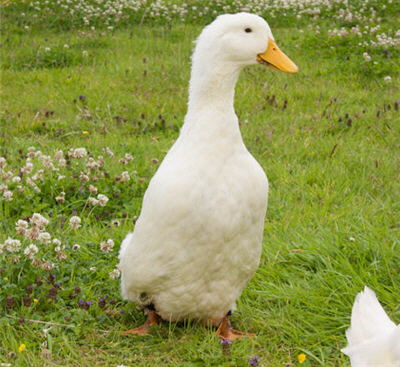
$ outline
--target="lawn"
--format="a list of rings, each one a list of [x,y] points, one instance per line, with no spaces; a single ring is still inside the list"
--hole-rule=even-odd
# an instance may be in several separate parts
[[[349,327],[352,304],[357,293],[366,285],[373,289],[392,320],[400,323],[400,65],[400,4],[392,0],[347,2],[295,1],[288,2],[260,1],[174,2],[61,0],[57,2],[2,1],[1,9],[0,220],[0,366],[249,366],[249,358],[259,357],[258,366],[349,366],[349,360],[339,350],[346,345],[345,330]],[[147,185],[179,133],[186,110],[192,44],[203,28],[219,14],[243,10],[260,13],[269,23],[280,48],[299,66],[300,72],[291,76],[257,64],[242,71],[236,90],[235,106],[246,146],[263,167],[271,184],[260,267],[240,298],[232,322],[236,328],[258,334],[256,338],[245,338],[231,343],[228,356],[213,330],[195,323],[179,324],[166,322],[146,337],[125,336],[120,333],[144,322],[144,315],[131,303],[122,300],[119,290],[118,252],[122,240],[134,227]]]

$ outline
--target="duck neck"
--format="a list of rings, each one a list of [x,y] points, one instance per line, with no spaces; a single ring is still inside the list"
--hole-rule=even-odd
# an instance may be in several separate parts
[[[207,65],[201,65],[193,64],[192,72],[189,89],[188,115],[203,113],[206,111],[218,111],[227,114],[234,114],[234,96],[235,86],[240,72],[240,68],[230,65],[224,68]]]

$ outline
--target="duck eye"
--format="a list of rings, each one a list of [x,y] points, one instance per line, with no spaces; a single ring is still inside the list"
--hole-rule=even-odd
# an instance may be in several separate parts
[[[248,33],[252,32],[252,29],[251,28],[247,28],[246,27],[245,32]]]

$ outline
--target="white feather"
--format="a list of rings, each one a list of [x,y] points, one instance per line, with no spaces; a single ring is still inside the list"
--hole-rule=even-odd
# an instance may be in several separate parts
[[[396,326],[389,318],[377,299],[375,293],[366,286],[364,291],[359,293],[356,298],[353,306],[351,318],[351,327],[345,332],[348,340],[348,346],[341,351],[350,357],[352,367],[400,367],[400,325]]]

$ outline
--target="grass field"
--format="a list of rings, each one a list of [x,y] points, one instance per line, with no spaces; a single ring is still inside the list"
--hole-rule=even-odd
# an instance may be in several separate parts
[[[345,335],[355,295],[366,285],[373,289],[392,320],[400,323],[400,29],[400,5],[390,0],[325,3],[321,1],[257,2],[202,1],[163,3],[117,1],[111,2],[80,1],[40,2],[4,1],[1,7],[0,251],[0,364],[14,366],[249,366],[249,358],[259,357],[258,366],[298,366],[301,353],[307,356],[302,366],[349,366],[349,361],[339,350],[346,345]],[[235,327],[259,335],[231,343],[229,356],[223,354],[221,344],[213,330],[197,324],[165,324],[146,337],[126,337],[120,333],[144,322],[144,316],[133,304],[122,301],[119,291],[118,250],[125,235],[133,229],[147,184],[176,138],[185,116],[192,45],[202,28],[219,14],[245,9],[263,14],[270,24],[278,45],[300,68],[299,74],[287,75],[259,65],[243,70],[237,86],[235,106],[246,146],[266,171],[271,185],[260,268],[241,296],[232,320]]]

